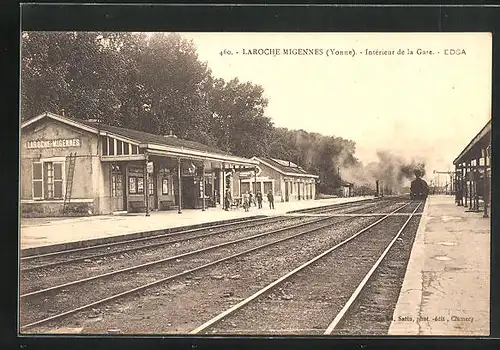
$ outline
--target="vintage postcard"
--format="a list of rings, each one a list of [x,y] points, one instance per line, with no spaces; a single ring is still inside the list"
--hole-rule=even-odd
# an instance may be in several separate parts
[[[21,35],[20,184],[19,334],[23,335],[56,334],[200,335],[481,336],[490,335],[490,235],[492,34],[488,33],[257,33],[23,31]]]

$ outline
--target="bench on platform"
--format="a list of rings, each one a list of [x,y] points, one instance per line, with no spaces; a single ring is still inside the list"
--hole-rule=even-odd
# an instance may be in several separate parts
[[[160,203],[160,210],[168,210],[175,206],[175,204],[173,200],[161,200]]]
[[[140,212],[146,209],[146,208],[143,201],[129,201],[129,203],[130,211],[135,212]]]

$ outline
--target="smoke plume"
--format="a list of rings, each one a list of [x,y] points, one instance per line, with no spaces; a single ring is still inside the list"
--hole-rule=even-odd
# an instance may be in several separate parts
[[[417,176],[422,177],[425,175],[425,161],[416,158],[409,159],[396,155],[389,151],[383,150],[377,151],[377,160],[366,165],[360,164],[356,166],[348,168],[344,168],[341,174],[342,179],[346,181],[351,182],[357,187],[363,186],[368,187],[373,190],[375,187],[375,181],[379,180],[383,183],[384,189],[389,193],[401,193],[405,187],[409,186],[410,181]]]

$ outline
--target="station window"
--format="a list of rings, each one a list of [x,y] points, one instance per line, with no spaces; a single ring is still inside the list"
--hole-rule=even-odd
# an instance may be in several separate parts
[[[118,155],[122,155],[123,151],[122,153],[123,147],[123,142],[119,140],[117,140],[117,150],[116,154]]]
[[[250,183],[248,182],[242,182],[241,185],[241,192],[242,194],[248,192],[246,191],[250,191]]]
[[[32,167],[33,169],[33,186],[33,199],[40,200],[63,199],[63,162],[34,162]]]
[[[123,154],[125,155],[129,155],[129,143],[125,143],[124,141],[123,146]]]
[[[169,193],[169,181],[168,177],[164,177],[162,180],[162,195],[168,195]]]
[[[137,192],[140,194],[144,194],[144,178],[142,177],[137,177]]]
[[[129,194],[144,194],[144,186],[143,177],[130,176],[129,179]]]
[[[115,155],[115,151],[114,142],[115,140],[112,138],[108,138],[109,142],[109,148],[108,146],[109,154],[110,155]]]
[[[129,177],[129,194],[137,194],[137,188],[136,181],[137,183],[136,177],[131,177],[133,176]]]
[[[154,195],[155,191],[154,193],[154,185],[153,180],[152,182],[149,178],[148,180],[149,194],[150,195]]]
[[[138,146],[134,145],[132,145],[132,154],[138,154]]]
[[[102,154],[104,155],[108,155],[108,138],[106,136],[102,136],[104,137],[101,137],[102,150]]]
[[[266,182],[268,181],[264,182],[264,193],[269,193],[269,191],[272,191],[272,182]]]

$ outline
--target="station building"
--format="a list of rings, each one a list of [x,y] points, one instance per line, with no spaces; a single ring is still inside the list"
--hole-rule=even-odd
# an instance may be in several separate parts
[[[224,202],[224,193],[228,188],[234,197],[241,194],[239,173],[256,174],[257,160],[238,157],[199,143],[180,139],[172,135],[162,136],[103,124],[96,121],[82,121],[46,112],[21,124],[20,167],[20,194],[21,216],[58,216],[64,213],[89,215],[122,212],[177,209],[181,213],[182,208],[198,208],[215,207]]]
[[[280,201],[285,202],[299,200],[307,200],[316,198],[316,181],[319,176],[307,172],[297,165],[289,161],[263,157],[254,157],[251,159],[258,162],[257,170],[253,177],[251,173],[241,173],[240,179],[242,192],[249,191],[255,193],[260,190],[263,196],[266,200],[266,194],[272,191],[275,202]]]

